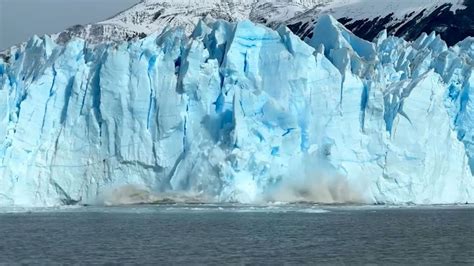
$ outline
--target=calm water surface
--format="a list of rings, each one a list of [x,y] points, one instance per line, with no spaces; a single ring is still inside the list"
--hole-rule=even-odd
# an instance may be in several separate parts
[[[289,206],[285,207],[215,206],[141,206],[139,207],[87,208],[23,213],[0,213],[0,264],[21,263],[44,264],[60,263],[65,264],[117,263],[206,264],[303,264],[319,263],[334,264],[387,263],[406,264],[418,263],[425,264],[474,263],[474,207],[442,207],[420,208]]]

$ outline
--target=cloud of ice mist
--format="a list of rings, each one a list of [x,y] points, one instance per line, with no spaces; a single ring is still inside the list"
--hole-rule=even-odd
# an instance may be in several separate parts
[[[283,178],[279,184],[266,195],[266,201],[291,202],[298,202],[302,201],[328,204],[343,203],[351,204],[358,203],[369,203],[365,194],[365,188],[367,184],[367,180],[357,180],[357,182],[349,180],[344,176],[336,171],[326,160],[316,157],[307,156],[302,163],[294,166],[292,171],[293,175]]]
[[[118,187],[112,188],[104,192],[102,196],[99,199],[99,204],[108,206],[119,205],[126,205],[146,203],[150,202],[152,200],[152,196],[150,192],[146,188],[135,185],[126,185]]]
[[[98,199],[97,205],[113,206],[141,204],[176,203],[209,203],[213,201],[203,195],[190,192],[178,191],[180,192],[175,192],[155,193],[142,186],[136,185],[123,185],[105,191]]]
[[[294,160],[297,162],[291,166],[291,171],[292,175],[283,177],[277,184],[255,199],[254,203],[283,202],[310,202],[328,204],[334,204],[339,203],[346,204],[369,203],[366,188],[368,184],[368,179],[350,180],[336,170],[324,157],[316,154],[308,155],[302,160]],[[122,185],[108,190],[101,195],[97,204],[108,206],[142,204],[177,203],[216,203],[216,198],[210,195],[206,195],[187,191],[161,192],[153,192],[144,186],[132,185]]]

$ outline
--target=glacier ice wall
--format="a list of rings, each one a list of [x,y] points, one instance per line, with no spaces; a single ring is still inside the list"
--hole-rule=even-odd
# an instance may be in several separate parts
[[[211,24],[199,23],[190,37],[179,29],[174,29],[139,40],[117,44],[92,46],[80,39],[73,39],[64,46],[55,44],[49,37],[33,37],[24,49],[13,51],[9,60],[0,60],[0,206],[51,206],[65,204],[91,204],[112,189],[134,186],[154,194],[174,192],[205,196],[206,200],[250,202],[307,200],[327,202],[405,203],[411,202],[420,204],[474,202],[474,179],[471,172],[474,167],[474,114],[471,94],[474,86],[474,39],[470,38],[450,48],[436,34],[424,35],[412,43],[381,33],[373,44],[358,38],[329,16],[324,16],[316,25],[312,39],[302,41],[283,26],[275,31],[246,21],[235,23],[216,21]]]

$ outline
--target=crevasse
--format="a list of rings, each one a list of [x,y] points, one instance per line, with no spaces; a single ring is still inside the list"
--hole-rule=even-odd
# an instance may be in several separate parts
[[[474,82],[474,38],[469,38],[450,48],[436,34],[424,35],[412,43],[381,33],[373,43],[358,38],[329,16],[323,16],[316,25],[313,38],[302,41],[284,27],[274,30],[246,21],[235,23],[217,21],[210,24],[200,22],[189,38],[180,28],[129,42],[92,46],[80,39],[74,39],[63,46],[55,44],[49,37],[33,37],[25,48],[17,51],[7,60],[0,60],[0,206],[52,206],[66,204],[93,204],[121,188],[137,187],[136,191],[149,193],[138,200],[152,201],[163,195],[195,195],[206,201],[249,203],[275,201],[294,201],[433,204],[474,202],[474,149],[472,97]]]

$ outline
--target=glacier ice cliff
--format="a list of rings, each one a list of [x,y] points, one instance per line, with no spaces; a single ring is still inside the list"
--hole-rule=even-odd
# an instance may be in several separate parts
[[[137,40],[115,44],[91,45],[81,39],[74,39],[63,45],[56,44],[48,36],[32,38],[24,48],[12,51],[9,59],[0,60],[0,206],[52,206],[64,204],[93,204],[112,190],[134,186],[155,195],[170,193],[199,195],[210,201],[266,202],[307,200],[324,202],[411,203],[421,204],[474,202],[474,102],[474,38],[469,38],[450,48],[435,34],[423,35],[413,43],[381,32],[373,43],[358,38],[329,16],[323,16],[316,25],[312,39],[301,40],[284,27],[274,30],[246,21],[231,23],[219,20],[208,24],[200,22],[190,37],[181,29],[172,29]]]

